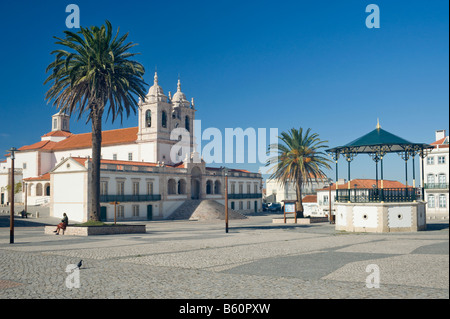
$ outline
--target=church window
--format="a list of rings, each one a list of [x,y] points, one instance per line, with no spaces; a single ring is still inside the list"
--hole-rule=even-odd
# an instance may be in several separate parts
[[[189,116],[186,116],[185,119],[185,127],[187,131],[190,131],[190,120]]]
[[[146,127],[151,127],[151,111],[149,110],[147,110],[145,114]]]
[[[164,111],[162,111],[162,127],[165,128],[167,127],[167,113]]]

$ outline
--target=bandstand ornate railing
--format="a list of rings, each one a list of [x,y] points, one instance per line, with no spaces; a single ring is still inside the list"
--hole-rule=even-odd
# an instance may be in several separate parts
[[[382,188],[362,189],[353,189],[349,191],[348,189],[341,189],[337,190],[336,201],[339,202],[362,203],[379,202],[412,202],[420,199],[420,188],[415,188],[410,187],[408,188],[388,188],[380,189]]]

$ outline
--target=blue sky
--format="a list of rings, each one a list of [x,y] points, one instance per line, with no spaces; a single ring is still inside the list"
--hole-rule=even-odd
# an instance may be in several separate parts
[[[62,36],[66,26],[66,6],[73,2],[80,7],[82,26],[101,25],[107,19],[123,33],[130,32],[129,40],[139,44],[134,51],[142,54],[137,58],[146,68],[145,82],[152,85],[155,65],[158,69],[159,83],[166,93],[176,91],[177,77],[181,76],[182,90],[189,98],[194,97],[198,111],[195,118],[202,120],[202,128],[215,127],[223,130],[228,127],[278,128],[280,132],[295,127],[311,128],[332,147],[345,144],[373,130],[379,117],[383,129],[413,142],[433,142],[435,129],[449,129],[449,41],[448,2],[439,0],[420,1],[187,1],[39,1],[1,2],[0,26],[3,31],[0,55],[2,63],[0,82],[1,93],[0,150],[34,143],[51,129],[50,117],[57,111],[43,99],[48,86],[42,85],[46,77],[45,68],[52,60],[51,51],[57,48],[53,36]],[[359,156],[352,164],[352,178],[375,178],[375,164],[366,156]],[[403,161],[393,153],[385,159],[385,178],[404,181]],[[379,5],[381,28],[367,29],[365,7],[371,3]],[[137,126],[137,116],[132,116],[121,123],[105,124],[104,129]],[[89,132],[91,128],[83,122],[72,119],[71,131],[75,133]],[[344,161],[339,166],[340,177],[348,177]],[[260,164],[234,165],[256,171]]]

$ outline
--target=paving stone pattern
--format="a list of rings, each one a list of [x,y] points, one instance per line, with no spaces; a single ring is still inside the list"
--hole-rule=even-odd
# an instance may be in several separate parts
[[[391,233],[385,234],[337,232],[332,224],[324,223],[310,225],[272,224],[273,214],[229,222],[229,234],[225,233],[223,221],[171,221],[145,222],[148,233],[140,234],[97,236],[84,237],[44,235],[44,224],[56,224],[58,220],[44,219],[23,221],[15,230],[15,244],[9,244],[9,230],[6,216],[0,219],[0,299],[18,299],[22,298],[43,299],[65,298],[84,299],[108,298],[123,299],[282,299],[303,298],[308,299],[415,298],[420,299],[449,298],[449,241],[448,222],[430,222],[428,230],[414,233]],[[68,288],[65,281],[71,273],[65,271],[68,265],[77,263],[82,259],[84,264],[79,271],[80,288]],[[380,288],[367,288],[366,280],[371,273],[366,271],[366,266],[374,264],[379,267]]]

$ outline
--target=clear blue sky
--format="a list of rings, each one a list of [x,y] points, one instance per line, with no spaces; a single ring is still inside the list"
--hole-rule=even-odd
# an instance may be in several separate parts
[[[371,0],[367,1],[188,1],[1,1],[0,26],[3,31],[0,55],[2,63],[0,82],[0,150],[32,144],[51,129],[50,117],[57,111],[43,99],[47,88],[43,84],[46,77],[45,68],[52,60],[51,51],[57,48],[53,36],[62,36],[66,26],[66,6],[72,2],[80,6],[82,26],[101,25],[107,19],[122,32],[130,32],[129,40],[140,44],[134,51],[142,54],[137,58],[146,68],[145,82],[152,84],[154,69],[158,68],[159,82],[165,93],[176,91],[177,77],[181,75],[182,89],[189,99],[194,97],[203,128],[216,127],[222,130],[227,127],[258,128],[278,127],[280,132],[295,127],[311,128],[332,147],[345,144],[374,129],[378,117],[383,129],[413,142],[434,142],[434,130],[449,128],[449,3],[441,0],[401,1]],[[353,162],[352,178],[375,178],[375,164],[367,157],[361,156]],[[404,165],[397,155],[390,155],[385,162],[385,178],[404,181]],[[366,5],[374,3],[380,7],[381,29],[366,29]],[[104,129],[137,126],[137,117],[133,116],[121,123],[105,124]],[[75,133],[90,132],[90,126],[72,119],[71,130]],[[341,177],[347,177],[346,166],[343,160],[339,168]],[[253,171],[260,165],[238,165]]]

